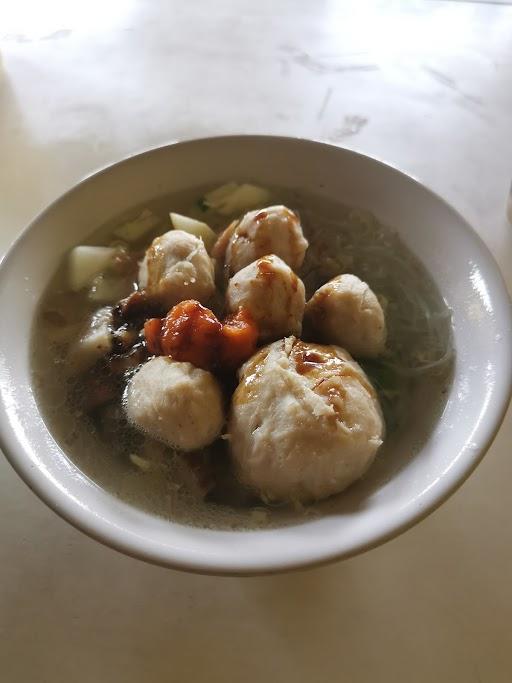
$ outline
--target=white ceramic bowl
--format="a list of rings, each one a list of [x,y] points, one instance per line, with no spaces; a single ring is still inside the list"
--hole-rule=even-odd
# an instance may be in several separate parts
[[[351,556],[399,534],[440,505],[470,474],[489,446],[501,423],[510,396],[512,367],[510,300],[495,262],[478,236],[448,204],[410,177],[374,159],[344,149],[305,140],[262,136],[238,136],[205,139],[174,144],[133,156],[85,179],[37,217],[11,249],[0,268],[0,314],[5,326],[0,339],[0,444],[16,471],[41,498],[65,519],[95,538],[125,553],[167,566],[201,572],[245,574],[279,571]],[[425,264],[453,312],[455,360],[454,378],[443,413],[420,452],[414,458],[400,458],[390,471],[378,470],[346,493],[337,513],[283,528],[258,531],[216,531],[188,527],[154,517],[118,500],[82,474],[65,455],[44,424],[32,388],[29,351],[31,326],[38,299],[65,252],[100,224],[132,207],[173,191],[247,177],[261,184],[300,188],[371,210],[384,222],[396,228],[407,245]]]

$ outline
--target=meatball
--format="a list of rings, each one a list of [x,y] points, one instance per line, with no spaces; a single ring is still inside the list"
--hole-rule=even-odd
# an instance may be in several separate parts
[[[292,269],[297,270],[302,265],[308,244],[303,234],[301,224],[297,215],[285,206],[274,206],[246,213],[240,221],[233,222],[221,235],[213,251],[214,256],[224,261],[225,268],[229,277],[260,257],[270,253],[275,254],[285,261]]]
[[[156,357],[143,364],[128,384],[125,396],[125,412],[130,423],[153,438],[175,448],[186,451],[202,448],[213,442],[220,434],[224,421],[223,398],[219,384],[210,372],[197,368],[187,362],[178,362],[166,357]]]
[[[274,254],[262,257],[239,271],[230,279],[226,294],[226,307],[229,312],[235,312],[242,306],[248,310],[258,327],[260,340],[270,341],[292,334],[300,335],[305,303],[305,289],[303,283],[283,260]]]
[[[215,290],[213,263],[206,250],[202,240],[186,232],[179,230],[171,230],[154,239],[147,251],[139,269],[139,284],[150,297],[158,301],[163,307],[168,308],[185,299],[195,299],[204,303],[212,296]]]
[[[368,285],[353,274],[343,274],[334,278],[318,289],[306,305],[305,317],[312,330],[322,341],[342,346],[356,357],[375,357],[384,351],[386,336],[386,327],[384,314],[378,299]]]
[[[383,438],[384,424],[376,393],[362,369],[343,348],[306,343],[289,336],[261,349],[241,368],[240,382],[234,394],[229,424],[229,441],[233,461],[240,481],[256,491],[266,501],[305,502],[322,499],[341,491],[363,475],[372,462]]]

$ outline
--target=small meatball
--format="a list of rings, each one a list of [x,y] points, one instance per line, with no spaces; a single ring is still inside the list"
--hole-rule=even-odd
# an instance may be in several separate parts
[[[139,268],[139,286],[152,298],[168,309],[184,299],[196,299],[205,303],[213,294],[215,290],[213,262],[209,256],[201,239],[181,230],[172,230],[154,239]]]
[[[304,502],[319,500],[340,492],[363,475],[373,460],[384,436],[384,424],[376,392],[361,368],[346,351],[338,347],[309,344],[290,337],[260,349],[240,370],[240,382],[233,396],[229,427],[229,441],[232,458],[240,481],[258,493],[262,499],[271,501]]]
[[[274,340],[292,334],[300,335],[305,303],[305,289],[302,282],[285,262],[275,254],[262,257],[239,271],[230,279],[226,294],[226,306],[228,311],[233,312],[242,306],[249,311],[259,330],[259,339],[265,341]]]
[[[143,364],[130,381],[127,387],[125,397],[125,412],[130,423],[149,436],[170,446],[185,451],[195,450],[207,446],[219,436],[224,422],[223,398],[219,384],[211,373],[195,367],[189,363],[175,361],[170,358],[161,356],[154,358]]]
[[[69,354],[69,358],[75,370],[84,370],[93,365],[97,361],[111,352],[113,343],[113,336],[112,325],[113,323],[112,306],[106,306],[97,310],[90,318],[87,323],[85,331],[77,343],[72,346]]]
[[[334,278],[318,289],[306,305],[305,317],[312,330],[322,341],[342,346],[356,357],[376,357],[384,351],[386,336],[386,327],[384,314],[378,299],[368,285],[353,274],[343,274]]]
[[[274,254],[278,256],[294,270],[299,269],[303,262],[308,243],[303,234],[301,224],[298,216],[285,206],[274,206],[246,213],[240,221],[233,223],[220,236],[213,252],[219,259],[224,255],[224,263],[228,276],[232,275],[257,259],[268,254]]]

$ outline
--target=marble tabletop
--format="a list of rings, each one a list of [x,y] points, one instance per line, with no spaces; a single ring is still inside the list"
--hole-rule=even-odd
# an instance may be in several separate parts
[[[496,257],[510,286],[512,282],[512,228],[506,220],[506,202],[512,176],[512,6],[463,2],[344,2],[333,0],[229,0],[181,2],[174,0],[63,0],[0,2],[0,253],[38,211],[83,176],[130,153],[176,139],[235,132],[261,132],[312,137],[359,150],[389,161],[422,180],[458,208],[475,226]],[[122,683],[173,681],[310,681],[508,683],[512,678],[512,502],[506,487],[512,478],[510,413],[483,463],[457,494],[424,522],[392,542],[356,558],[324,568],[279,576],[245,579],[194,576],[154,567],[121,555],[80,534],[43,505],[17,477],[3,458],[0,462],[0,680],[10,683]]]

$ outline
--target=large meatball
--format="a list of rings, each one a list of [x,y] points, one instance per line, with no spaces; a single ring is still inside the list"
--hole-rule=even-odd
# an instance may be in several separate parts
[[[305,303],[305,290],[302,282],[282,259],[275,255],[269,255],[261,258],[239,271],[230,279],[226,294],[226,307],[229,312],[236,312],[241,306],[248,309],[258,327],[260,340],[268,341],[292,334],[300,335]]]
[[[311,334],[325,342],[342,346],[356,357],[375,357],[384,351],[386,336],[386,327],[384,314],[378,299],[368,285],[353,274],[343,274],[334,278],[318,289],[306,305],[305,316],[312,329]]]
[[[206,251],[203,241],[187,232],[179,230],[171,230],[154,239],[147,251],[139,270],[139,285],[148,295],[156,300],[163,306],[168,308],[185,299],[195,299],[203,303],[207,302],[215,290],[213,262]]]
[[[125,411],[130,423],[151,437],[178,449],[186,451],[202,448],[213,442],[220,434],[224,421],[223,398],[219,384],[211,373],[195,367],[187,362],[177,362],[168,357],[156,357],[145,363],[137,372],[128,384],[125,397]]]
[[[275,254],[285,261],[292,269],[297,270],[302,265],[308,244],[303,234],[301,224],[297,215],[285,206],[278,205],[245,213],[241,220],[233,222],[221,235],[213,251],[214,257],[223,260],[228,275],[232,275],[257,259],[268,254]]]
[[[363,371],[347,352],[337,346],[312,345],[290,337],[260,349],[242,368],[239,385],[234,393],[229,424],[229,440],[232,456],[240,481],[258,492],[264,500],[303,502],[322,499],[341,491],[363,475],[372,462],[383,438],[384,425],[376,392]]]

